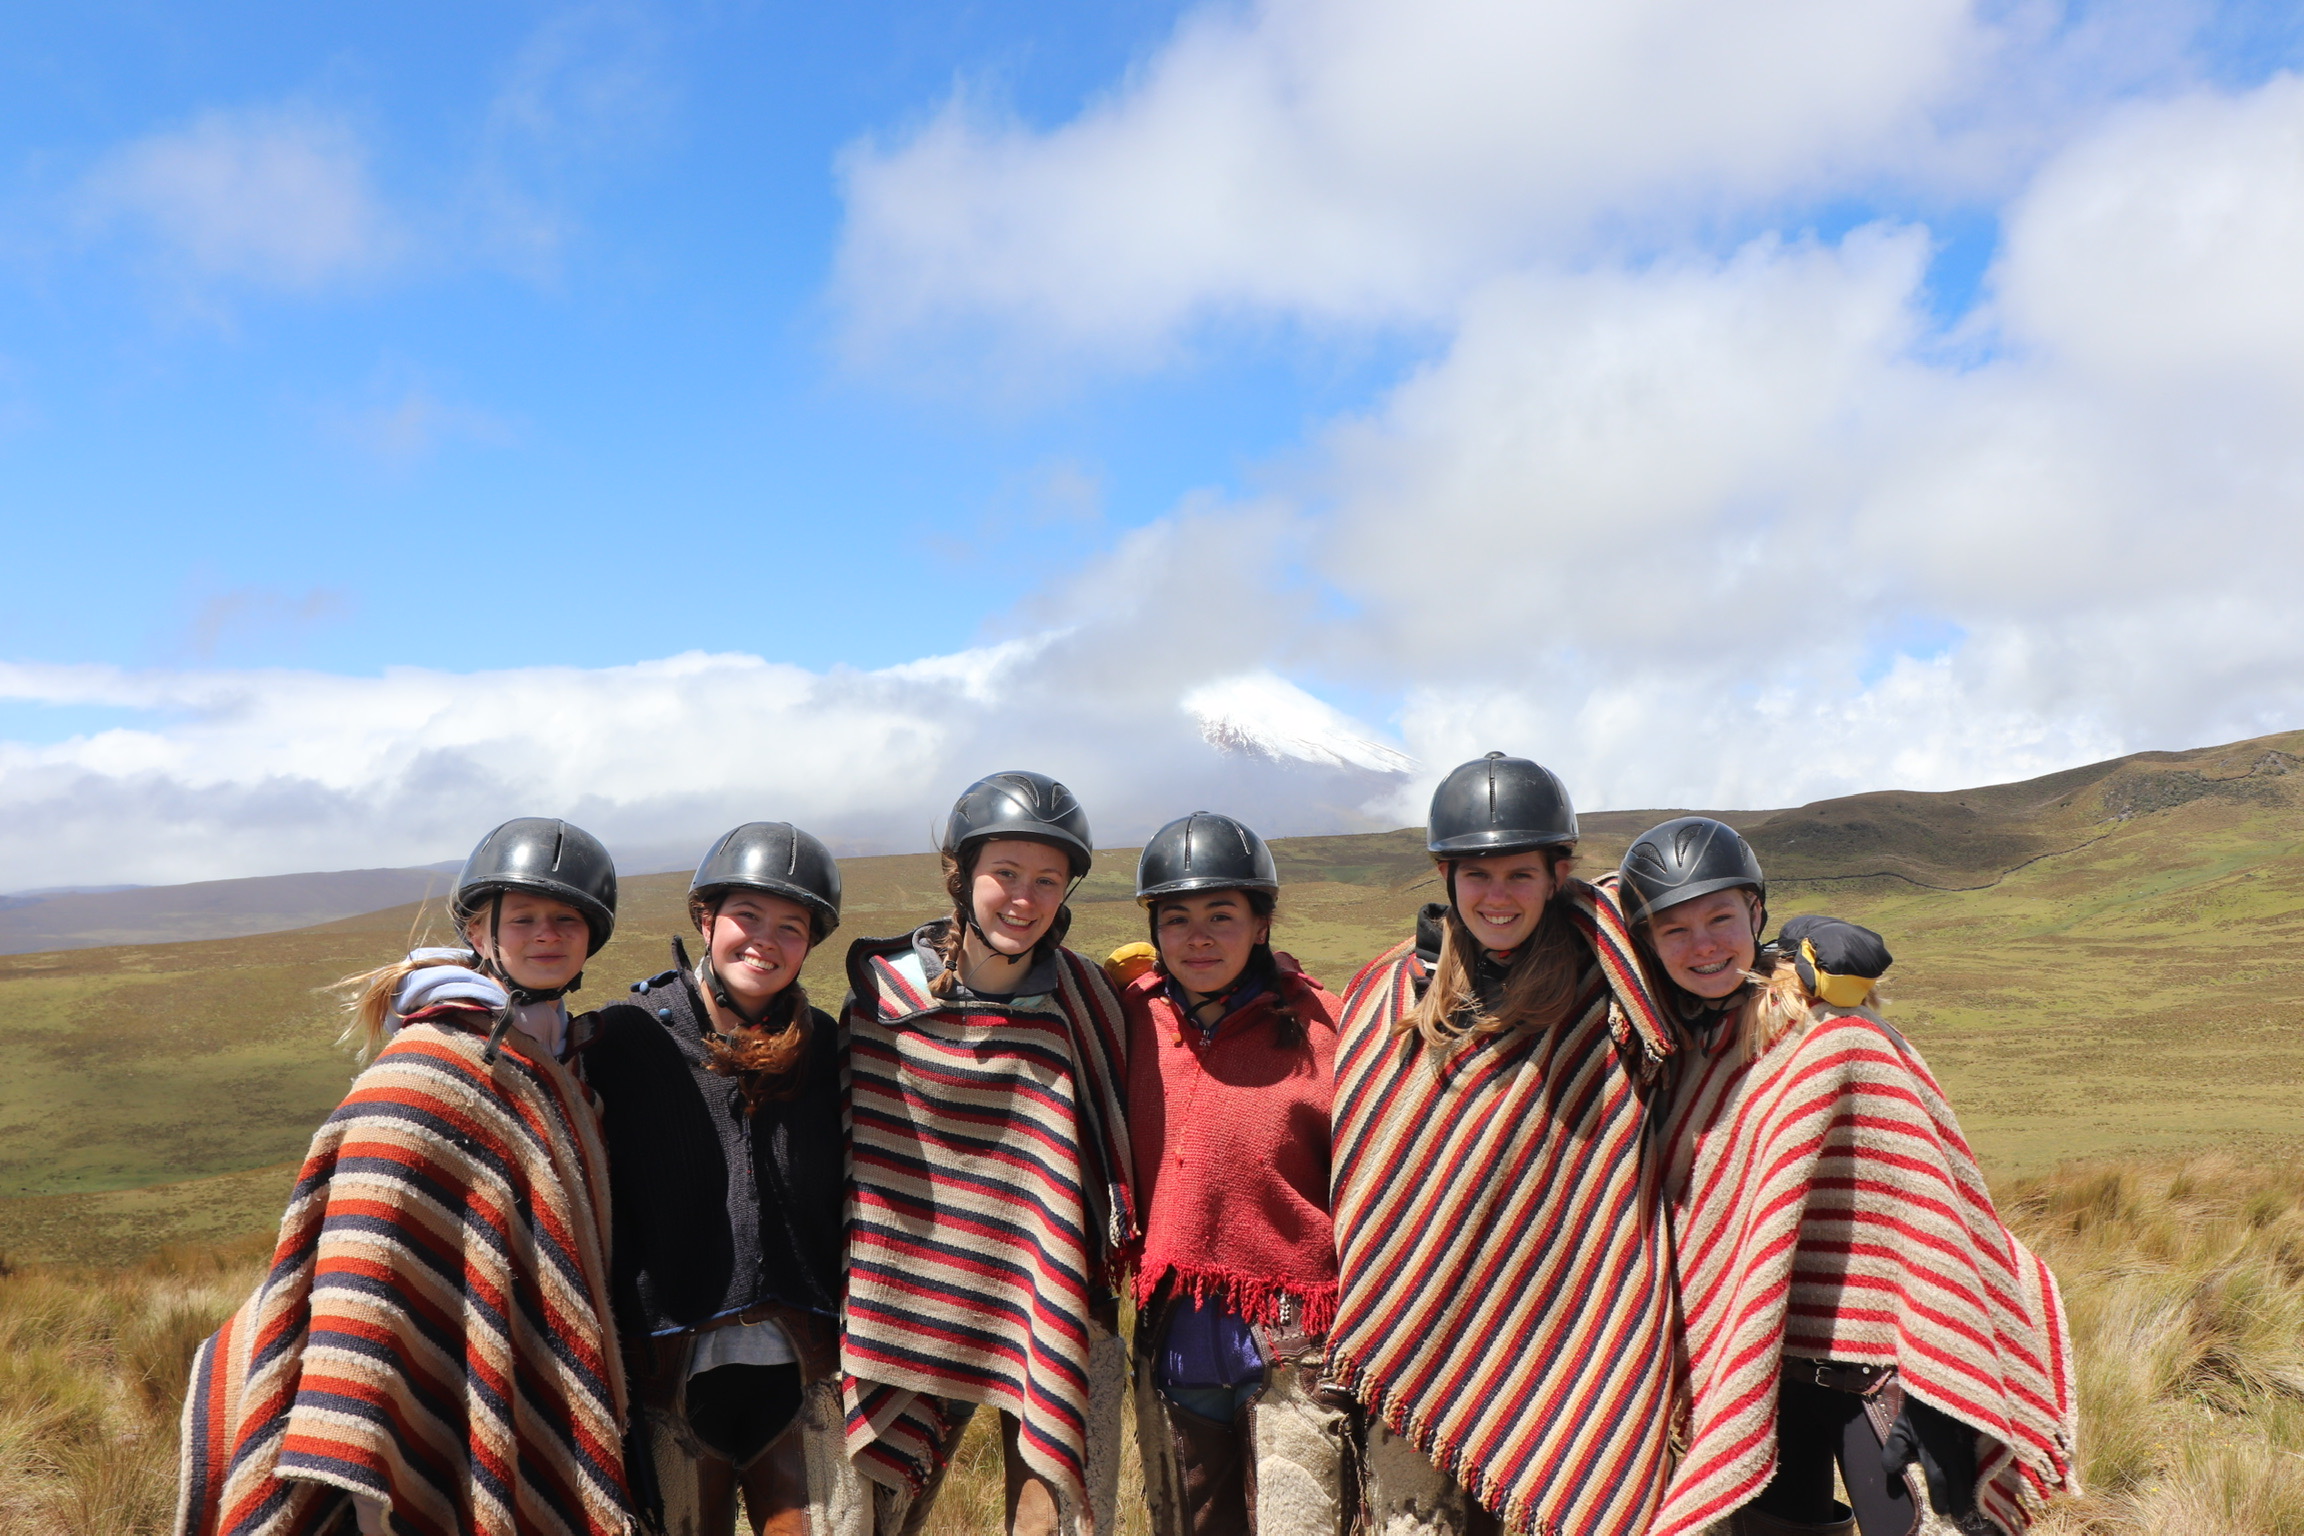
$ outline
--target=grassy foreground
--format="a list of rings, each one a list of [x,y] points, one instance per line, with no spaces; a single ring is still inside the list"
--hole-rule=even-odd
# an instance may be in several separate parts
[[[2304,1163],[2293,1156],[2249,1161],[2214,1153],[2183,1158],[2080,1163],[2004,1186],[1999,1197],[2013,1227],[2055,1267],[2071,1311],[2082,1390],[2083,1497],[2060,1506],[2040,1530],[2068,1536],[2304,1536]],[[192,1349],[252,1288],[264,1255],[260,1243],[167,1250],[126,1268],[97,1270],[33,1266],[0,1276],[0,1536],[130,1536],[166,1530],[173,1506],[177,1417]],[[985,1421],[974,1426],[932,1530],[942,1536],[998,1530],[1001,1493],[996,1438]],[[1145,1529],[1131,1458],[1123,1490],[1124,1532]]]

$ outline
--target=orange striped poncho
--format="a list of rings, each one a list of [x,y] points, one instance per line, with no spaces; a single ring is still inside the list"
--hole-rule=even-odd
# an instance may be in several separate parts
[[[1666,1486],[1676,1385],[1669,1256],[1652,1132],[1663,1058],[1673,1048],[1646,989],[1612,895],[1577,880],[1564,891],[1594,960],[1581,1012],[1568,1024],[1470,1038],[1441,1057],[1395,1025],[1414,1004],[1422,966],[1407,944],[1374,961],[1349,988],[1337,1058],[1334,1213],[1340,1263],[1339,1310],[1330,1338],[1330,1372],[1382,1422],[1436,1463],[1515,1532],[1565,1536],[1616,1536],[1644,1530]]]
[[[487,1014],[443,1009],[438,1017],[411,1016],[315,1136],[285,1213],[272,1263],[257,1291],[197,1352],[184,1412],[178,1536],[304,1536],[351,1529],[353,1494],[387,1505],[393,1531],[408,1536],[617,1536],[631,1529],[620,1441],[624,1388],[609,1306],[605,1158],[589,1094],[571,1073],[516,1030],[507,1034],[493,1065],[482,1060]]]
[[[1868,1013],[1820,1011],[1814,1023],[1747,1063],[1729,1025],[1681,1056],[1665,1137],[1693,1410],[1688,1443],[1652,1536],[1682,1536],[1718,1522],[1762,1492],[1775,1470],[1777,1386],[1782,1356],[1896,1367],[1905,1391],[1979,1431],[1977,1507],[2005,1531],[2022,1532],[2050,1495],[2074,1488],[2075,1397],[2070,1335],[2053,1275],[2003,1225],[1950,1108],[1923,1060],[1898,1032]]]

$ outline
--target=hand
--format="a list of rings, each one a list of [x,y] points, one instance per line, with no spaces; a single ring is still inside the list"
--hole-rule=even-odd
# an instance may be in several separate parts
[[[1906,1468],[1917,1460],[1921,1467],[1932,1506],[1939,1515],[1955,1520],[1973,1511],[1975,1501],[1977,1432],[1962,1422],[1907,1394],[1883,1447],[1883,1468],[1891,1479],[1901,1478]]]

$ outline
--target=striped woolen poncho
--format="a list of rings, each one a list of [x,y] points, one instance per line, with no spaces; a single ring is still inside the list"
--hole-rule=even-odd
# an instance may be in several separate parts
[[[1921,1057],[1895,1030],[1868,1014],[1821,1011],[1815,1023],[1748,1063],[1729,1024],[1681,1056],[1665,1136],[1693,1403],[1690,1437],[1654,1536],[1700,1531],[1756,1497],[1775,1471],[1777,1383],[1782,1355],[1896,1367],[1906,1391],[1980,1431],[1978,1507],[2006,1531],[2022,1531],[2048,1496],[2071,1487],[2076,1411],[2070,1337],[2053,1275],[2002,1224],[1951,1110]]]
[[[514,1030],[491,1065],[482,1062],[486,1014],[441,1009],[403,1026],[316,1135],[291,1196],[270,1269],[256,1292],[197,1353],[185,1407],[178,1531],[186,1536],[292,1536],[351,1528],[350,1494],[387,1504],[393,1531],[415,1536],[605,1536],[630,1530],[620,1444],[623,1385],[609,1311],[605,1161],[589,1095],[570,1072]]]
[[[1609,893],[1572,880],[1563,893],[1593,959],[1581,1010],[1567,1024],[1474,1037],[1439,1055],[1397,1024],[1414,1005],[1423,967],[1406,944],[1374,962],[1347,992],[1335,1097],[1335,1219],[1341,1269],[1339,1313],[1331,1336],[1331,1371],[1370,1411],[1456,1479],[1514,1531],[1601,1536],[1643,1531],[1666,1485],[1675,1389],[1670,1265],[1651,1127],[1660,1063],[1670,1048]]]
[[[851,1164],[842,1359],[848,1449],[862,1472],[887,1486],[918,1491],[941,1464],[954,1403],[989,1404],[1018,1419],[1023,1460],[1057,1489],[1074,1521],[1091,1530],[1109,1513],[1110,1490],[1092,1486],[1089,1449],[1093,1408],[1091,1309],[1108,1293],[1118,1257],[1134,1235],[1125,1174],[1130,1162],[1120,1099],[1124,1022],[1102,971],[1065,949],[1055,952],[1053,991],[1001,1002],[935,999],[910,935],[889,941],[860,941],[848,958],[854,996],[847,1011]],[[1100,1329],[1102,1365],[1119,1381],[1116,1343]]]

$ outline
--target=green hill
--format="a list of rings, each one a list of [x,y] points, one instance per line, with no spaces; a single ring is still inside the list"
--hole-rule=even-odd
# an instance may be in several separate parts
[[[2304,1133],[2304,732],[2187,753],[2147,753],[2020,783],[1939,794],[1884,791],[1773,812],[1726,812],[1752,838],[1773,878],[1773,916],[1828,909],[1881,928],[1896,952],[1892,1013],[1938,1068],[1988,1168],[1998,1176],[2043,1169],[2067,1157],[2194,1146],[2285,1147]],[[397,956],[413,936],[441,928],[436,902],[263,937],[0,956],[0,1046],[12,1068],[0,1085],[0,1250],[13,1255],[122,1256],[170,1239],[223,1237],[273,1219],[290,1163],[352,1075],[324,983]],[[1402,832],[1279,840],[1284,889],[1279,941],[1333,988],[1406,932],[1414,907],[1437,891],[1420,833]],[[841,939],[901,931],[943,905],[935,858],[905,855],[846,861],[846,922],[807,973],[820,1003],[838,1002]],[[605,1001],[664,964],[668,936],[684,929],[684,876],[629,880],[616,940],[592,964],[583,1001]],[[1075,898],[1074,946],[1097,955],[1144,932],[1131,896],[1132,851],[1111,850]],[[1673,811],[1634,811],[1584,818],[1586,870],[1610,868],[1632,835]]]

